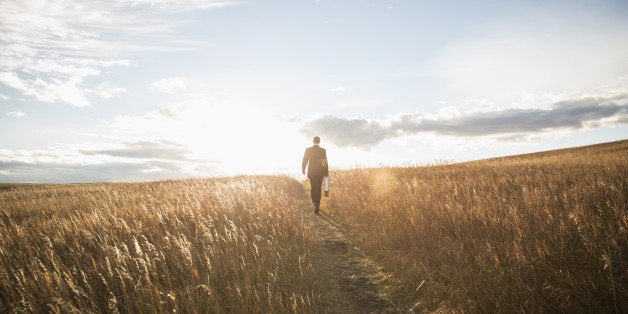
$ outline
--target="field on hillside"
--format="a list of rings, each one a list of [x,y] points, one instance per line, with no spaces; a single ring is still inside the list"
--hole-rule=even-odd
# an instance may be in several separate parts
[[[335,171],[332,175],[332,196],[324,206],[356,238],[361,247],[400,281],[398,296],[416,301],[416,310],[462,310],[476,312],[628,312],[628,141],[594,146],[459,164],[427,167],[362,169]]]
[[[82,312],[202,312],[311,312],[319,310],[312,290],[313,270],[308,262],[309,235],[299,216],[299,200],[303,198],[304,189],[300,183],[286,177],[238,177],[221,179],[185,180],[127,184],[37,185],[4,185],[0,193],[0,311],[51,312],[67,313],[78,309]]]
[[[174,312],[324,312],[313,251],[319,241],[307,223],[313,221],[341,227],[366,254],[389,274],[397,304],[413,306],[415,311],[520,312],[628,312],[628,140],[622,142],[443,166],[338,170],[332,172],[331,198],[324,198],[323,215],[315,216],[303,208],[307,196],[303,183],[285,176],[253,176],[132,183],[41,185],[0,185],[0,312]],[[336,282],[356,286],[354,280]]]

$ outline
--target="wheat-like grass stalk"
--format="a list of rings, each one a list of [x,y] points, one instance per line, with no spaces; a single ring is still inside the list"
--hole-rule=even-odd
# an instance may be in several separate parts
[[[628,141],[607,145],[459,164],[423,167],[360,169],[335,171],[333,196],[327,205],[359,241],[365,250],[383,264],[403,282],[397,293],[418,304],[416,308],[431,311],[442,309],[485,312],[625,312],[628,308],[628,207]]]
[[[230,178],[177,180],[133,184],[129,183],[71,185],[24,185],[2,190],[0,196],[0,310],[40,312],[102,311],[118,312],[318,312],[312,288],[313,270],[303,265],[308,258],[309,235],[298,213],[304,186],[292,179],[279,176],[242,177]]]

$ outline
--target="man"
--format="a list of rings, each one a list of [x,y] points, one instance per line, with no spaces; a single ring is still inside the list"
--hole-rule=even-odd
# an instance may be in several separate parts
[[[321,187],[323,180],[323,178],[328,176],[328,163],[325,149],[320,147],[320,138],[317,136],[312,139],[314,145],[306,149],[303,157],[302,166],[302,173],[305,174],[305,170],[307,165],[307,175],[311,184],[311,198],[314,205],[314,212],[317,213],[319,212],[321,196]]]

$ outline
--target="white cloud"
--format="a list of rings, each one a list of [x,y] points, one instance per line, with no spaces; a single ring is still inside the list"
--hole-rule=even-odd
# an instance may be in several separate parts
[[[0,100],[8,100],[12,99],[10,97],[5,95],[1,93],[0,94]],[[1,73],[0,73],[1,76],[3,74]]]
[[[20,110],[15,110],[17,111],[9,111],[5,112],[5,115],[13,117],[22,117],[26,115],[27,114]]]
[[[81,77],[72,77],[65,81],[54,79],[48,82],[38,78],[32,81],[25,81],[18,77],[15,73],[9,72],[0,72],[0,83],[4,84],[8,86],[22,91],[25,95],[34,96],[39,100],[45,102],[63,101],[78,107],[90,106],[89,101],[84,97],[83,93],[78,86],[82,81]]]
[[[157,113],[158,113],[163,116],[168,117],[172,119],[178,119],[182,108],[178,107],[168,106],[161,106],[157,108]]]
[[[42,59],[36,60],[31,64],[27,65],[24,69],[45,73],[51,73],[63,75],[84,77],[94,75],[98,75],[102,72],[95,64],[91,64],[91,66],[81,66],[74,64],[74,60],[70,60],[66,58],[66,59],[55,60],[51,59]],[[82,62],[85,64],[89,62]]]
[[[183,77],[173,77],[171,78],[165,78],[148,84],[148,87],[152,90],[158,91],[159,92],[171,94],[181,90],[186,90],[186,84],[187,78]]]
[[[166,0],[144,1],[126,1],[120,0],[111,2],[66,0],[6,0],[0,2],[0,70],[0,83],[19,90],[42,101],[62,101],[77,106],[91,105],[85,95],[90,93],[107,98],[119,92],[96,87],[84,86],[88,76],[98,76],[107,68],[117,66],[128,66],[132,57],[138,53],[149,51],[180,50],[188,48],[190,43],[176,34],[177,20],[172,18],[172,14],[193,10],[214,8],[232,4],[233,1],[192,0],[182,1]],[[67,97],[58,92],[71,93]]]
[[[29,90],[29,89],[24,82],[15,73],[11,72],[0,72],[0,83],[18,90],[25,91]]]
[[[122,3],[129,4],[132,6],[143,6],[156,7],[161,9],[178,10],[183,11],[216,8],[228,6],[236,4],[236,1],[214,0],[117,0],[117,2]]]
[[[333,88],[329,91],[331,91],[335,93],[343,93],[347,92],[347,88],[344,86],[339,86],[334,88]]]
[[[106,83],[101,83],[93,89],[89,89],[85,91],[88,93],[93,94],[102,98],[107,99],[128,92],[126,89],[119,87],[112,86]]]
[[[54,79],[49,83],[38,78],[33,84],[35,91],[28,91],[27,94],[33,94],[40,100],[48,102],[57,101],[63,101],[75,106],[80,107],[91,106],[90,102],[87,100],[78,86],[82,81],[81,77],[73,77],[64,82],[57,79]]]
[[[34,96],[39,100],[45,102],[49,102],[62,101],[78,107],[83,107],[91,105],[84,94],[92,94],[104,98],[110,98],[120,94],[126,92],[126,89],[115,87],[105,83],[101,83],[93,89],[82,89],[79,87],[83,79],[79,76],[71,77],[64,81],[57,79],[46,81],[38,78],[32,81],[26,81],[19,78],[15,73],[9,72],[0,72],[0,83],[22,91],[25,95]]]

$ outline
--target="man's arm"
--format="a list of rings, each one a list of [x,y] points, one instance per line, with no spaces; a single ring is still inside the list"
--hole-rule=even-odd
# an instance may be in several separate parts
[[[324,150],[323,158],[324,164],[324,176],[329,176],[328,166],[328,162],[326,152],[326,150]]]
[[[302,172],[305,176],[305,170],[308,163],[308,149],[306,149],[304,153],[303,159],[302,162]]]

